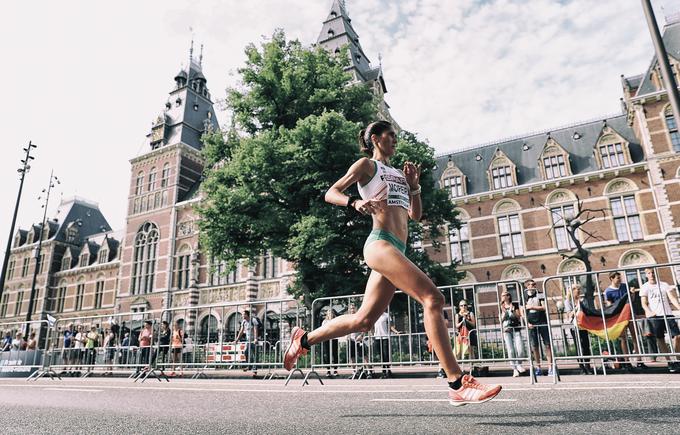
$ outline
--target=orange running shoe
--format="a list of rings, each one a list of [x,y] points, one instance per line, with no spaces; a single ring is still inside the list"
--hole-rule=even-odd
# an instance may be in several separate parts
[[[291,334],[291,342],[284,356],[284,368],[290,371],[295,365],[299,357],[303,355],[307,354],[308,350],[303,347],[301,343],[301,339],[304,335],[305,331],[297,326],[292,329]]]
[[[461,378],[462,386],[457,390],[450,388],[448,394],[450,404],[454,406],[462,406],[468,404],[477,404],[486,402],[496,397],[500,392],[502,388],[500,385],[488,385],[478,382],[475,378],[468,374],[466,374]]]

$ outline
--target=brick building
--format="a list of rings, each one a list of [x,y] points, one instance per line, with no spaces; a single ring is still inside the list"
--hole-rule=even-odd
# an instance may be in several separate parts
[[[583,271],[583,264],[561,257],[572,248],[559,218],[574,211],[577,195],[586,207],[604,209],[606,215],[589,223],[587,229],[600,237],[585,244],[592,252],[593,267],[600,269],[680,260],[680,135],[672,117],[654,58],[646,72],[636,77],[622,77],[622,114],[444,154],[438,157],[437,181],[460,209],[463,226],[459,232],[452,229],[442,251],[430,253],[440,262],[460,261],[465,283],[534,277],[539,282],[551,274]],[[200,251],[194,205],[201,200],[200,179],[203,168],[201,135],[207,130],[219,128],[202,66],[202,53],[197,60],[191,52],[188,66],[178,71],[168,97],[147,136],[149,148],[132,159],[125,229],[113,231],[95,203],[76,197],[62,202],[58,215],[46,224],[33,318],[135,312],[231,301],[273,300],[287,296],[286,288],[294,271],[289,263],[266,255],[256,264],[242,263],[232,272]],[[382,68],[371,66],[342,2],[334,0],[316,43],[334,53],[347,44],[352,61],[348,69],[357,81],[369,83],[381,102],[381,116],[391,120]],[[18,230],[14,238],[8,275],[0,305],[0,323],[19,321],[26,318],[39,224],[27,230]],[[218,313],[200,310],[181,320],[209,334],[223,324],[233,331],[241,316],[233,310]],[[680,22],[671,22],[664,28],[664,40],[677,73],[680,60]],[[482,288],[475,301],[479,308],[495,312],[497,288]],[[561,293],[560,287],[548,291],[554,296]]]

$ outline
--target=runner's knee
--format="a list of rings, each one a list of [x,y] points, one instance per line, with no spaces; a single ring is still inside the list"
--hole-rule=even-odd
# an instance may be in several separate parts
[[[443,309],[445,302],[445,298],[438,289],[434,288],[434,290],[429,292],[428,295],[423,298],[423,308],[429,310],[440,311]]]

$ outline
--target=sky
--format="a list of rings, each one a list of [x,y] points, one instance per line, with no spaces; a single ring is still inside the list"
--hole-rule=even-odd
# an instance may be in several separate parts
[[[26,228],[42,219],[40,195],[53,169],[59,179],[47,213],[52,218],[60,199],[76,195],[97,202],[113,229],[124,228],[131,159],[146,151],[145,138],[155,117],[159,114],[173,85],[173,77],[187,61],[192,34],[198,51],[204,43],[203,67],[209,89],[218,104],[218,120],[225,126],[230,116],[220,103],[228,87],[238,84],[237,68],[245,62],[244,48],[283,27],[288,37],[314,44],[331,6],[332,0],[188,0],[46,1],[4,3],[0,21],[0,82],[3,86],[0,122],[2,157],[0,161],[0,250],[4,253],[19,183],[17,170],[29,140],[38,145],[25,184],[16,227]],[[654,52],[639,0],[397,0],[347,0],[347,9],[366,55],[376,65],[381,54],[391,112],[401,127],[417,133],[440,153],[620,112],[621,77],[645,72]],[[680,10],[677,0],[653,0],[659,23],[664,24],[664,15]]]

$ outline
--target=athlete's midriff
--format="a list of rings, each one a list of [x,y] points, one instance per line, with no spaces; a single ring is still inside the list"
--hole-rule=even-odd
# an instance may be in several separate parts
[[[387,231],[393,234],[406,244],[406,242],[408,235],[408,211],[401,207],[395,206],[386,206],[385,204],[383,210],[373,215],[373,229]]]

